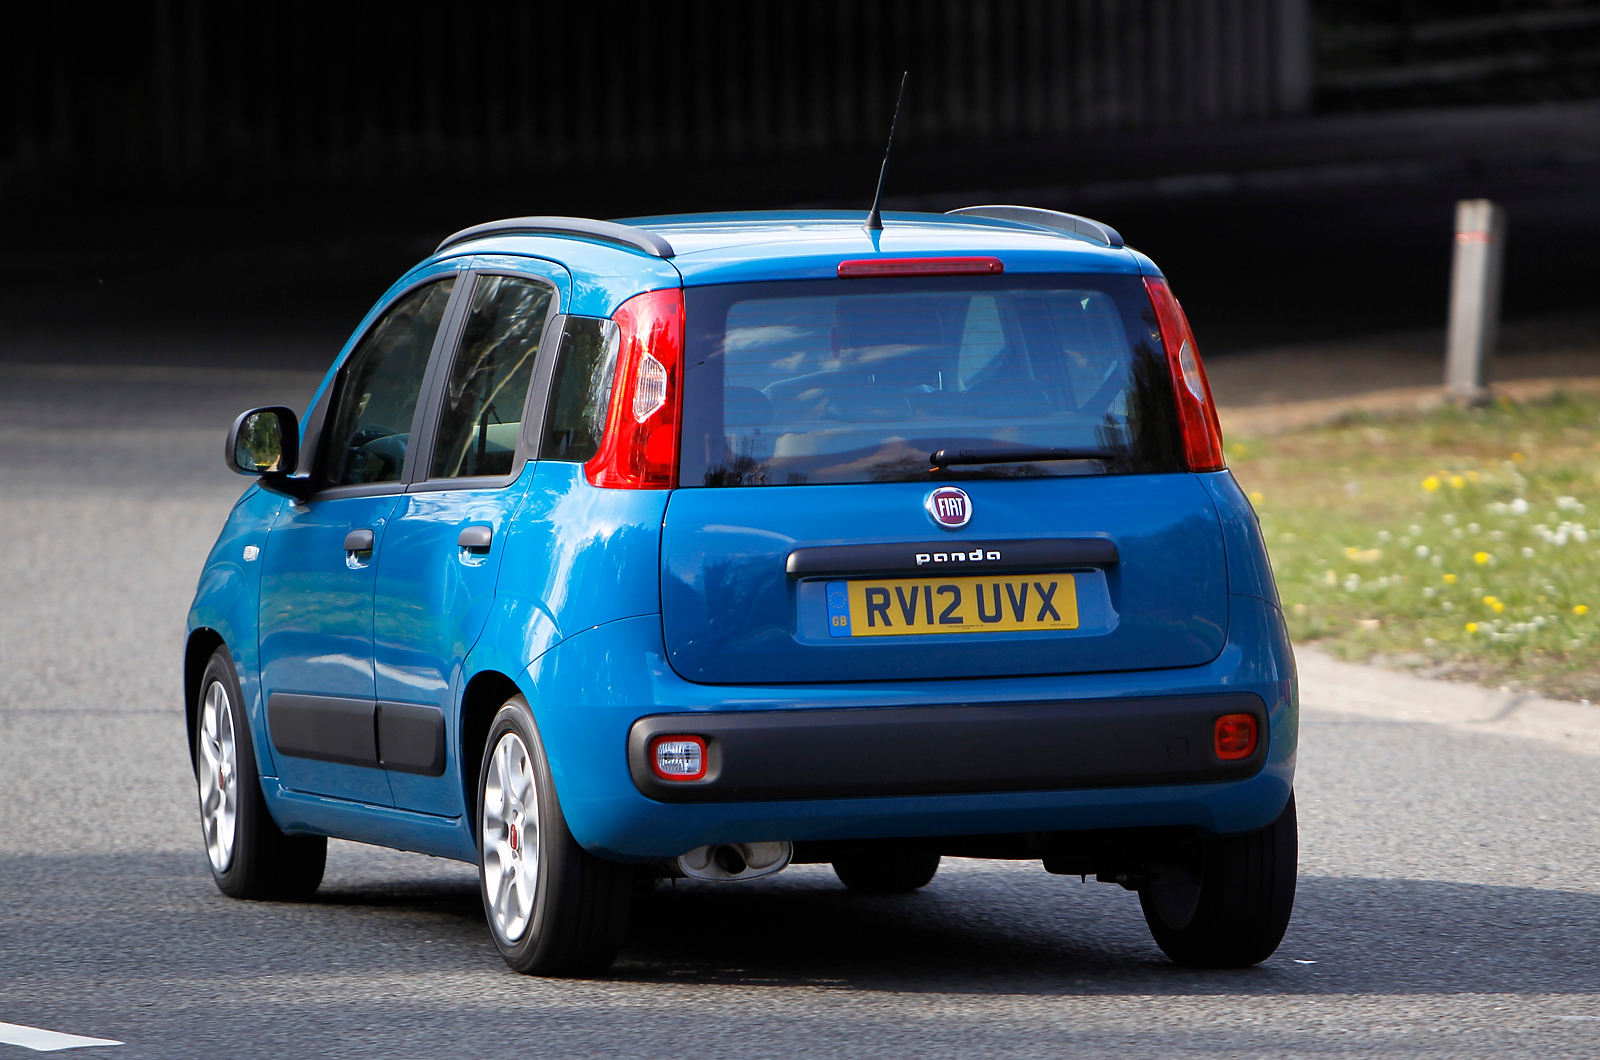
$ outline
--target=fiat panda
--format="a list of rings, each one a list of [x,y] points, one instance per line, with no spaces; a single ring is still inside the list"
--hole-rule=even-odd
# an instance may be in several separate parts
[[[669,877],[744,883],[801,863],[827,863],[852,891],[902,894],[930,884],[944,856],[1017,860],[1135,891],[1156,944],[1181,965],[1242,967],[1267,958],[1285,933],[1295,890],[1297,690],[1294,664],[1257,519],[1226,467],[1215,406],[1189,324],[1161,271],[1105,224],[1049,210],[994,205],[939,214],[888,214],[880,231],[845,213],[745,213],[633,219],[515,218],[457,232],[380,299],[333,362],[307,410],[266,407],[242,413],[225,441],[228,466],[251,478],[206,561],[187,624],[187,713],[205,847],[219,889],[236,898],[295,898],[319,886],[328,836],[476,863],[492,941],[512,969],[543,975],[593,973],[615,960],[640,888]]]

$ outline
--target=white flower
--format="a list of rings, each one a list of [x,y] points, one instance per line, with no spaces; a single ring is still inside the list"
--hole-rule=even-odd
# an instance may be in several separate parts
[[[1564,511],[1574,511],[1581,512],[1585,510],[1585,506],[1574,497],[1570,496],[1559,496],[1556,501],[1557,508]]]
[[[1521,550],[1521,555],[1525,558],[1533,558],[1535,555],[1535,550],[1530,547],[1523,547]]]
[[[1528,502],[1523,498],[1519,497],[1510,502],[1508,509],[1512,515],[1523,515],[1527,513],[1529,509]]]
[[[1430,554],[1430,550],[1428,546],[1424,545],[1418,545],[1415,549],[1415,554],[1418,559],[1427,558]]]

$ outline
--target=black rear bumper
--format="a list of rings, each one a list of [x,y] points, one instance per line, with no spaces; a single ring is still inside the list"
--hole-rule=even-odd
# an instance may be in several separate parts
[[[627,756],[634,783],[643,794],[664,802],[755,801],[1025,791],[1226,781],[1251,777],[1264,766],[1268,742],[1266,704],[1251,692],[1213,695],[946,706],[675,714],[644,717],[632,725]],[[646,757],[651,739],[666,734],[700,736],[706,740],[709,765],[705,779],[691,782],[664,781],[654,774]],[[1214,720],[1232,712],[1254,714],[1260,736],[1254,753],[1243,760],[1223,761],[1214,754]]]

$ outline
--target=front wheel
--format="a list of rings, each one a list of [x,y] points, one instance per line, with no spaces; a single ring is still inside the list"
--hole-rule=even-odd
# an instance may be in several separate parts
[[[555,792],[548,763],[526,700],[518,695],[502,706],[491,727],[480,772],[478,805],[480,889],[492,936],[507,965],[521,973],[548,976],[595,974],[609,967],[620,950],[628,921],[634,887],[632,867],[602,860],[582,849],[568,831]]]
[[[195,761],[203,836],[214,881],[223,893],[238,899],[290,900],[304,898],[317,890],[325,869],[326,837],[289,835],[282,832],[269,814],[257,772],[250,730],[237,677],[228,650],[219,647],[209,660],[200,683],[196,708]]]
[[[1140,890],[1141,905],[1152,936],[1161,949],[1177,964],[1205,968],[1234,968],[1254,965],[1270,957],[1283,939],[1292,911],[1296,881],[1298,848],[1295,804],[1293,794],[1278,819],[1261,831],[1242,836],[1214,838],[1203,845],[1193,866],[1159,868],[1152,883]]]

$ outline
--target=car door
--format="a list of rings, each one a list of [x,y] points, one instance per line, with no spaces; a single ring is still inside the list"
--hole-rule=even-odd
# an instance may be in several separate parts
[[[447,748],[458,746],[452,704],[460,700],[464,659],[486,625],[510,522],[525,494],[534,436],[525,437],[524,424],[538,421],[543,387],[532,385],[545,373],[544,335],[555,319],[566,271],[550,263],[522,261],[518,274],[478,270],[461,281],[471,286],[458,333],[430,398],[417,480],[398,501],[385,532],[384,550],[378,561],[374,634],[378,745],[397,807],[454,817],[464,811],[460,770],[476,771],[476,760],[447,770]],[[547,273],[542,278],[525,274],[533,268]]]
[[[377,760],[372,642],[373,591],[389,518],[411,476],[415,457],[411,444],[423,409],[419,401],[435,347],[445,332],[457,285],[453,267],[401,293],[369,327],[340,368],[328,396],[312,471],[319,488],[313,495],[285,507],[269,533],[261,558],[260,655],[270,738],[281,782],[290,789],[391,806],[389,783]]]

